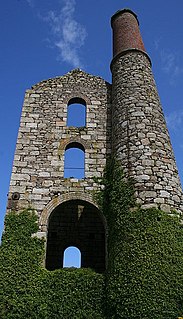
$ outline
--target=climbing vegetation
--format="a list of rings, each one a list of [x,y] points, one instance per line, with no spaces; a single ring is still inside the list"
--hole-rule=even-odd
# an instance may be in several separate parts
[[[103,190],[96,195],[101,210],[106,217],[108,228],[107,248],[108,252],[108,262],[106,274],[98,274],[90,269],[60,269],[53,271],[46,270],[42,264],[44,255],[45,242],[32,235],[38,230],[37,217],[32,209],[28,209],[21,212],[19,214],[12,212],[7,215],[5,223],[5,231],[0,249],[0,319],[7,319],[49,319],[127,319],[173,319],[182,318],[183,312],[183,229],[181,223],[180,216],[174,212],[171,216],[155,208],[143,209],[135,204],[133,185],[133,181],[126,178],[117,162],[113,160],[107,164],[104,176],[102,180]]]
[[[133,188],[133,180],[127,180],[117,162],[113,159],[108,165],[102,182],[104,185],[104,190],[98,194],[98,199],[102,210],[106,217],[108,226],[108,268],[106,276],[106,314],[107,318],[114,319],[126,318],[135,319],[165,319],[163,318],[175,319],[182,315],[183,311],[183,228],[179,215],[175,213],[171,216],[166,213],[154,208],[148,209],[143,209],[135,204]]]
[[[12,212],[7,215],[5,223],[5,232],[2,239],[2,244],[0,248],[0,319],[23,319],[27,318],[34,319],[59,319],[63,318],[74,319],[83,318],[90,319],[102,319],[104,280],[103,275],[96,273],[90,269],[77,269],[69,268],[52,271],[46,270],[42,265],[44,253],[44,241],[32,236],[38,229],[37,218],[33,210],[29,209],[19,212],[19,214]]]

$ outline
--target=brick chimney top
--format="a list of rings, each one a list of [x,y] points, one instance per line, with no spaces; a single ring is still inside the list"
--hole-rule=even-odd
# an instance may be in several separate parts
[[[137,16],[132,10],[128,8],[123,8],[125,9],[121,9],[117,11],[116,10],[116,14],[115,12],[114,14],[111,18],[111,25],[112,27],[113,19],[117,18],[115,17],[117,16],[127,12],[133,14],[136,19],[138,23],[139,26],[138,16],[137,18]]]
[[[121,54],[124,54],[130,50],[131,51],[133,50],[140,51],[146,54],[149,60],[150,60],[146,52],[140,32],[139,27],[139,22],[137,16],[132,10],[128,9],[122,9],[124,10],[119,10],[112,16],[111,20],[111,24],[113,31],[113,58]]]

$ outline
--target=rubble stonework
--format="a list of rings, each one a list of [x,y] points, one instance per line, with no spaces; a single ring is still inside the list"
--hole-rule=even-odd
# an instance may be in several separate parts
[[[159,207],[163,210],[169,212],[174,209],[183,212],[183,200],[182,191],[170,140],[155,83],[152,75],[150,59],[145,51],[138,27],[136,15],[129,10],[123,10],[112,16],[112,26],[114,30],[114,57],[111,65],[112,77],[112,84],[108,83],[99,77],[93,76],[78,69],[72,71],[63,76],[40,82],[26,91],[15,154],[9,192],[7,213],[12,208],[18,210],[30,206],[36,209],[39,216],[40,236],[46,236],[49,217],[52,211],[67,200],[82,200],[97,206],[92,200],[93,192],[99,188],[92,177],[102,177],[108,155],[112,152],[117,155],[126,174],[135,179],[135,192],[138,203],[145,207]],[[74,178],[64,178],[64,155],[66,147],[71,143],[80,143],[85,150],[85,178],[79,180]],[[67,111],[68,103],[73,98],[82,98],[86,103],[86,127],[67,127]]]
[[[179,211],[183,211],[183,199],[182,190],[174,156],[160,101],[151,68],[151,62],[149,57],[146,52],[139,30],[139,23],[136,15],[130,10],[124,9],[113,15],[111,19],[111,24],[113,31],[113,59],[111,64],[112,78],[112,143],[113,151],[121,162],[123,168],[128,176],[135,180],[135,187],[137,202],[145,208],[154,206],[159,207],[164,211],[170,212],[173,208]]]
[[[114,61],[112,65],[113,83],[112,87],[113,141],[114,152],[121,161],[124,170],[128,176],[134,178],[137,201],[144,207],[156,206],[161,208],[162,210],[170,212],[173,207],[178,210],[183,210],[182,195],[182,191],[171,144],[163,113],[153,77],[149,60],[143,53],[130,52]]]
[[[9,194],[9,209],[17,203],[16,209],[21,209],[28,206],[35,208],[41,219],[41,214],[46,205],[55,197],[55,194],[78,193],[85,194],[86,200],[88,199],[87,193],[98,189],[98,185],[94,181],[93,177],[102,177],[103,172],[106,162],[106,158],[110,151],[110,106],[109,102],[111,85],[107,83],[101,78],[92,76],[78,69],[70,72],[64,76],[41,82],[26,91],[22,112],[16,148],[10,185]],[[85,149],[85,178],[80,180],[73,178],[64,178],[64,157],[65,147],[74,141],[82,144]],[[67,105],[70,99],[76,96],[86,101],[86,127],[67,127]],[[20,200],[12,200],[12,196],[17,191],[20,195]]]

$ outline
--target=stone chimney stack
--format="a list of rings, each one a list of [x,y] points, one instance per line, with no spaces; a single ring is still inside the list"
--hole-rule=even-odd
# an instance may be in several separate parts
[[[101,213],[93,195],[99,188],[93,177],[102,178],[108,155],[112,152],[117,156],[127,176],[134,178],[137,202],[144,208],[154,206],[168,212],[175,209],[183,212],[183,202],[182,191],[168,132],[151,69],[150,59],[145,51],[138,24],[137,16],[130,9],[124,9],[113,15],[112,19],[114,54],[111,65],[112,77],[112,85],[99,77],[88,74],[78,69],[73,70],[62,76],[42,81],[34,85],[26,91],[22,112],[9,190],[7,212],[14,210],[19,211],[30,206],[35,209],[39,218],[39,231],[37,235],[46,239],[46,253],[45,264],[47,269],[51,270],[63,267],[63,258],[65,249],[71,245],[77,247],[81,253],[81,267],[91,268],[100,273],[107,268],[107,229],[105,216]],[[71,151],[70,156],[76,157],[75,149],[81,152],[82,166],[68,165],[67,158],[67,151]],[[69,125],[70,114],[74,111],[77,104],[83,109],[82,113],[78,112],[76,119],[83,117],[84,126],[78,125],[77,121]],[[82,168],[82,177],[80,173]]]
[[[111,23],[113,31],[113,59],[111,64],[112,78],[112,142],[113,152],[121,162],[122,167],[127,175],[135,179],[135,188],[137,200],[144,208],[153,206],[158,207],[165,211],[170,212],[173,208],[183,212],[183,202],[182,191],[171,144],[165,120],[156,87],[151,68],[151,61],[145,50],[139,29],[138,19],[135,13],[128,9],[124,9],[116,12],[111,19]]]

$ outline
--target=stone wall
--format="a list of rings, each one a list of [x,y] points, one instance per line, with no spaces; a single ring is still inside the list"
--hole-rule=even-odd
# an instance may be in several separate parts
[[[40,234],[46,235],[49,216],[51,212],[50,208],[57,201],[61,204],[68,193],[70,199],[87,201],[90,196],[90,203],[93,193],[99,186],[94,182],[93,177],[102,177],[108,155],[112,152],[117,155],[127,176],[133,178],[135,182],[135,192],[138,203],[145,207],[156,206],[169,213],[173,208],[183,212],[183,196],[169,135],[152,73],[150,60],[146,52],[141,37],[137,17],[131,10],[126,9],[117,12],[112,18],[114,57],[111,65],[112,75],[112,86],[99,77],[90,75],[78,69],[74,70],[63,76],[40,82],[26,92],[22,113],[14,160],[8,200],[8,211],[13,208],[18,210],[30,206],[34,207],[40,217]],[[85,151],[85,175],[84,179],[64,178],[64,153],[70,143],[79,143]],[[67,127],[67,109],[72,98],[83,99],[86,104],[86,127]]]
[[[80,250],[82,258],[81,259],[81,267],[87,268],[91,268],[98,272],[104,272],[106,267],[105,234],[105,228],[97,208],[93,205],[85,201],[79,200],[73,200],[71,201],[62,203],[62,204],[56,207],[49,221],[48,227],[49,229],[47,245],[47,250],[46,267],[48,270],[52,270],[63,267],[64,250],[68,247],[74,245]]]
[[[112,83],[112,106],[113,150],[117,155],[127,175],[135,179],[135,186],[137,201],[144,207],[149,207],[153,206],[160,207],[162,210],[170,212],[172,208],[183,211],[183,202],[182,191],[171,144],[162,109],[151,69],[149,58],[142,52],[135,50],[130,50],[114,59],[111,66],[113,78]]]
[[[111,129],[110,124],[110,84],[106,83],[103,79],[85,73],[78,69],[70,72],[63,76],[41,82],[33,86],[32,89],[26,91],[17,142],[10,185],[8,200],[8,210],[12,208],[20,209],[29,206],[34,207],[37,211],[40,217],[43,210],[55,196],[61,196],[66,193],[77,194],[86,194],[98,188],[98,185],[94,182],[93,177],[101,177],[106,163],[107,154],[111,153],[110,144]],[[82,144],[85,150],[85,178],[79,180],[75,178],[64,178],[64,157],[65,149],[68,144],[74,142]],[[84,99],[86,103],[86,127],[67,127],[67,106],[70,99],[76,97]]]

